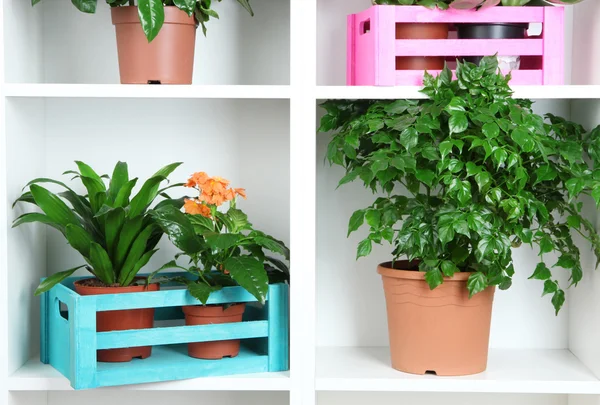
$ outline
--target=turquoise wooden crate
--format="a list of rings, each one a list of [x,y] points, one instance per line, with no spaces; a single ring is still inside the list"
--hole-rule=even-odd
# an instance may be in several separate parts
[[[182,289],[151,292],[89,296],[81,296],[74,291],[73,282],[82,278],[74,277],[65,280],[43,295],[41,301],[41,362],[51,365],[67,378],[74,389],[86,389],[100,387],[175,380],[209,376],[284,371],[289,369],[289,286],[285,284],[270,285],[266,305],[259,306],[255,298],[241,287],[227,287],[210,295],[209,304],[248,303],[243,322],[238,323],[192,326],[169,326],[150,329],[103,332],[96,332],[96,312],[103,311],[148,308],[156,308],[155,321],[174,321],[184,318],[180,306],[199,304],[197,300]],[[187,355],[187,343],[231,339],[243,339],[240,353],[237,357],[218,360],[204,360],[192,358]],[[96,350],[153,345],[152,357],[143,360],[135,359],[127,363],[100,363],[96,361]]]

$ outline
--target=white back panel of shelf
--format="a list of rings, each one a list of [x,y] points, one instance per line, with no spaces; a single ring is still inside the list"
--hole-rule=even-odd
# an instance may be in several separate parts
[[[572,80],[572,84],[600,84],[600,72],[597,67],[600,62],[600,22],[600,2],[591,0],[592,1],[585,1],[575,6],[574,11],[574,18],[577,23],[574,26],[572,44],[572,61],[573,65]]]

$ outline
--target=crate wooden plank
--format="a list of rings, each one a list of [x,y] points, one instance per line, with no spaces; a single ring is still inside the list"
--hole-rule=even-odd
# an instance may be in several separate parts
[[[564,34],[562,29],[564,22],[564,13],[558,8],[545,7],[545,23],[551,27],[556,27],[556,29],[543,29],[544,57],[542,61],[544,76],[544,84],[562,83],[564,79]]]
[[[166,327],[148,329],[102,332],[97,332],[97,349],[103,349],[122,348],[155,345],[166,345],[182,343],[199,342],[267,337],[269,333],[268,325],[268,321],[254,321],[250,322],[243,322],[224,324]]]
[[[400,56],[481,56],[497,54],[503,56],[508,55],[533,56],[543,55],[544,51],[544,43],[542,39],[447,39],[419,40],[416,39],[412,40],[395,40],[395,55]]]
[[[395,7],[395,10],[388,9],[388,12],[395,12],[395,21],[401,23],[409,23],[413,22],[420,23],[435,22],[458,23],[527,23],[532,22],[537,23],[544,22],[544,12],[543,7],[493,7],[477,11],[473,10],[461,10],[451,9],[447,10],[431,9],[420,6],[374,6],[377,7]]]
[[[274,372],[287,370],[289,367],[289,301],[288,286],[281,284],[269,286],[269,293],[270,299],[267,304],[268,305],[269,329],[268,349],[269,357],[269,371]]]
[[[543,74],[542,70],[516,70],[511,72],[512,78],[510,82],[511,85],[539,85],[543,84]],[[405,70],[401,71],[396,71],[396,85],[414,85],[421,86],[423,83],[423,71],[417,70]],[[434,76],[436,76],[441,72],[437,70],[435,71],[427,71]],[[455,79],[455,71],[453,71],[453,76]],[[502,73],[506,74],[509,72],[504,72]]]

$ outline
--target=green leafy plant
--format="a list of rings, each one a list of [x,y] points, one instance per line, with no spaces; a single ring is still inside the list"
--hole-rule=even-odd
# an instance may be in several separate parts
[[[219,15],[211,7],[213,0],[105,0],[110,7],[131,6],[138,6],[138,12],[141,24],[148,41],[151,42],[159,33],[164,23],[165,16],[164,7],[169,6],[174,6],[184,11],[190,16],[195,16],[197,23],[201,24],[205,37],[207,30],[205,24],[209,21],[211,17],[219,19]],[[79,10],[86,13],[95,13],[96,11],[98,0],[71,0],[72,4]],[[255,15],[248,0],[237,0],[237,2],[247,10],[250,15]],[[31,0],[33,6],[39,3],[42,0]]]
[[[508,289],[515,271],[511,249],[526,244],[539,247],[540,261],[530,278],[543,281],[543,295],[550,294],[557,313],[565,301],[565,293],[552,274],[558,267],[570,272],[570,285],[576,285],[582,278],[581,256],[571,234],[577,234],[590,243],[596,255],[600,258],[600,239],[592,223],[581,214],[583,203],[576,200],[588,194],[600,204],[600,128],[587,133],[582,126],[549,114],[544,118],[532,112],[532,101],[513,99],[509,83],[510,75],[504,76],[499,72],[496,57],[485,57],[479,66],[458,62],[456,81],[447,66],[437,78],[425,73],[423,92],[430,98],[425,100],[356,100],[328,101],[321,105],[327,112],[321,120],[320,132],[336,131],[327,149],[328,162],[344,167],[346,173],[339,185],[359,179],[371,190],[386,193],[370,206],[356,211],[350,218],[348,233],[354,232],[366,222],[370,232],[358,245],[357,258],[370,255],[373,243],[389,242],[394,245],[393,260],[404,256],[420,262],[419,268],[432,289],[459,271],[471,272],[467,286],[471,296],[490,286]],[[548,254],[554,252],[560,255],[557,262],[548,262]],[[400,194],[398,186],[410,196]]]
[[[37,222],[53,227],[62,233],[70,245],[82,255],[87,264],[57,273],[45,279],[35,291],[35,295],[41,294],[71,275],[77,270],[84,267],[106,286],[128,286],[135,282],[137,273],[145,266],[156,251],[156,246],[163,234],[161,228],[153,222],[149,207],[158,195],[162,193],[168,188],[182,185],[173,185],[161,190],[159,185],[182,163],[173,163],[161,169],[145,182],[136,195],[129,200],[138,178],[129,179],[127,163],[117,162],[107,188],[103,179],[109,176],[100,176],[87,164],[77,161],[78,171],[69,171],[65,172],[80,180],[87,191],[87,195],[80,195],[62,182],[47,178],[37,178],[29,182],[24,188],[30,188],[13,205],[22,202],[34,204],[43,212],[24,213],[13,222],[13,227],[28,223]],[[183,200],[174,200],[168,199],[157,204],[156,209],[169,206],[179,207],[183,206]],[[49,183],[62,187],[65,191],[55,194],[38,184]]]
[[[170,277],[172,281],[179,282],[186,285],[191,295],[198,299],[202,304],[206,304],[211,293],[225,286],[240,285],[255,297],[259,302],[264,303],[267,295],[269,282],[284,282],[288,280],[289,272],[288,266],[281,260],[264,252],[272,252],[289,260],[289,250],[284,243],[258,230],[254,230],[245,213],[236,207],[236,196],[245,196],[245,190],[228,188],[230,182],[219,177],[208,177],[205,172],[195,173],[186,185],[201,192],[198,198],[186,199],[184,206],[186,213],[181,212],[179,208],[172,205],[153,210],[152,215],[176,247],[181,250],[174,260],[164,265],[152,274],[152,277],[166,269],[180,269],[186,271],[193,279],[181,276]],[[183,255],[189,257],[189,266],[177,265],[177,259]],[[225,212],[219,212],[218,207],[228,201],[231,207]]]

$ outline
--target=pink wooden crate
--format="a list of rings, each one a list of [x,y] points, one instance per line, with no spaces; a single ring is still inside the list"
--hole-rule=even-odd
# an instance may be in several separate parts
[[[494,7],[479,11],[469,10],[433,10],[419,6],[373,6],[362,13],[348,15],[347,72],[347,85],[370,85],[383,86],[406,85],[422,85],[423,71],[411,70],[395,70],[395,60],[397,56],[444,56],[450,62],[460,56],[521,55],[521,68],[512,72],[512,85],[556,85],[563,84],[564,74],[564,42],[563,31],[564,11],[563,7]],[[482,40],[478,39],[395,40],[395,23],[434,23],[436,22],[452,23],[542,23],[542,36],[523,39]],[[435,74],[440,72],[430,71]]]

